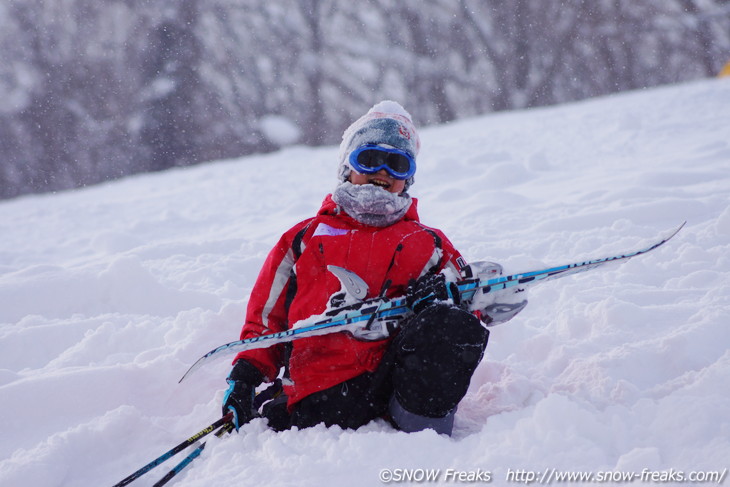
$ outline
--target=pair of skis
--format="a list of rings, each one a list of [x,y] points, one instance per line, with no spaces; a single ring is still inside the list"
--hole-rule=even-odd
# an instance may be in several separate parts
[[[331,310],[322,315],[297,323],[289,330],[231,342],[215,348],[198,359],[181,378],[180,383],[201,367],[214,359],[252,349],[265,348],[303,338],[342,332],[348,332],[358,339],[373,340],[385,338],[403,318],[412,313],[404,296],[396,299],[376,298],[361,300],[354,304]],[[472,310],[486,310],[497,315],[503,312],[508,316],[513,315],[526,305],[526,301],[514,303],[515,292],[538,283],[556,279],[597,268],[609,263],[626,261],[634,257],[648,253],[666,243],[681,230],[685,223],[659,237],[652,243],[640,249],[611,256],[505,276],[489,274],[458,281],[456,285],[462,303],[467,303]],[[339,278],[348,295],[356,298],[366,295],[365,284],[357,275],[344,269],[330,266],[330,270]],[[495,324],[506,320],[496,320]]]

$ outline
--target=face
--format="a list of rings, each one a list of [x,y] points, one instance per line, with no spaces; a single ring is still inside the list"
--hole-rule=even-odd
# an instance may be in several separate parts
[[[401,194],[405,189],[405,185],[406,181],[393,178],[382,168],[381,170],[373,174],[362,174],[355,171],[354,170],[350,172],[350,182],[357,185],[368,184],[372,184],[383,188],[392,193]]]

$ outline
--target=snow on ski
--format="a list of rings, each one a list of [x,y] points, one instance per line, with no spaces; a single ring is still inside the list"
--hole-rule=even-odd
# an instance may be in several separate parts
[[[329,311],[324,315],[317,316],[296,324],[289,330],[231,342],[215,348],[198,359],[186,372],[179,381],[180,383],[209,361],[246,350],[265,348],[303,338],[341,332],[348,332],[361,339],[380,339],[387,336],[387,327],[410,312],[405,298],[388,299],[374,298],[360,303]],[[606,257],[489,279],[471,278],[456,283],[463,302],[496,303],[501,293],[513,293],[517,290],[539,283],[594,269],[609,263],[625,261],[634,257],[645,254],[661,246],[677,234],[685,226],[686,221],[677,228],[663,235],[653,243],[641,249]],[[485,301],[483,295],[492,295]]]

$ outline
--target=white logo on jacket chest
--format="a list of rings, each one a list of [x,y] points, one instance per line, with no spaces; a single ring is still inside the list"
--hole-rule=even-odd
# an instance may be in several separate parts
[[[312,237],[323,236],[335,236],[344,235],[350,232],[346,229],[335,228],[325,223],[320,223],[315,230]]]

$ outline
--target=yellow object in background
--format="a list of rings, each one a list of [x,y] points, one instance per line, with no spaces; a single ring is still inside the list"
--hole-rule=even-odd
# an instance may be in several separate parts
[[[725,64],[721,71],[718,73],[718,77],[730,77],[730,60],[729,62]]]

